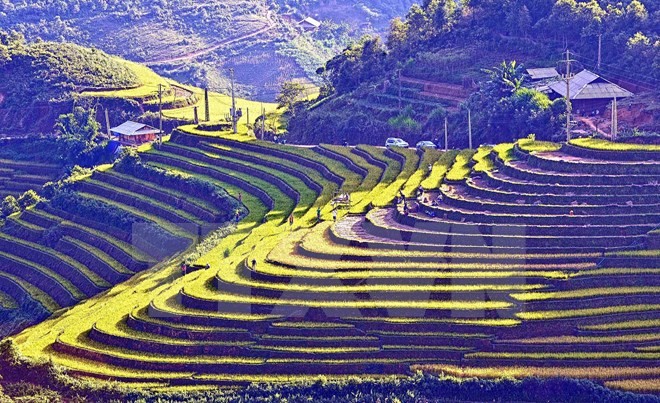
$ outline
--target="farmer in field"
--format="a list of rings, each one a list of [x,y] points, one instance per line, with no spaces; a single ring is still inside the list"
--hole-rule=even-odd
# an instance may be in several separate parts
[[[317,222],[320,222],[321,220],[321,208],[319,207],[317,207]]]
[[[293,214],[290,214],[289,219],[288,217],[288,221],[291,228],[294,222],[294,219]]]
[[[335,223],[337,219],[337,210],[336,208],[332,210],[332,214],[333,220]]]

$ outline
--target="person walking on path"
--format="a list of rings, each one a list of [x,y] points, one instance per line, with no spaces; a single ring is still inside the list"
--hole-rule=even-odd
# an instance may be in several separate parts
[[[317,222],[320,222],[321,220],[321,208],[319,207],[317,207]]]
[[[334,209],[333,209],[332,213],[333,221],[336,222],[337,216],[337,212],[336,208]]]
[[[288,221],[291,228],[294,222],[294,219],[293,214],[290,214],[289,219],[288,217]]]
[[[242,202],[242,194],[240,191],[238,194],[238,201],[241,202]]]

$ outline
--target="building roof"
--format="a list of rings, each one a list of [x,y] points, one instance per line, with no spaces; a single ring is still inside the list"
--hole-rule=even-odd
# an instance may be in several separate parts
[[[526,69],[527,73],[531,78],[533,80],[541,80],[545,79],[558,77],[559,75],[558,71],[554,68],[536,68],[534,69]]]
[[[587,70],[583,70],[569,79],[570,97],[573,100],[600,99],[604,99],[623,98],[633,96],[633,93],[615,84],[608,81],[594,73]],[[566,82],[562,79],[547,83],[547,88],[563,97],[566,97]]]
[[[138,136],[148,134],[159,134],[160,130],[148,125],[132,121],[128,121],[116,127],[110,129],[111,132],[119,135],[130,136]]]
[[[317,28],[321,26],[321,22],[311,17],[308,17],[304,19],[299,23],[300,25],[307,24]]]

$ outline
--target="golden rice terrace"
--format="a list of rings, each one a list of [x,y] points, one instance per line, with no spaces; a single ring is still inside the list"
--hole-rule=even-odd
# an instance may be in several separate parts
[[[581,142],[559,145],[525,141],[472,151],[450,152],[334,146],[297,147],[192,135],[178,130],[168,143],[140,155],[142,164],[217,184],[245,206],[233,231],[203,252],[184,274],[180,262],[214,217],[235,215],[201,194],[192,195],[182,186],[161,186],[115,169],[99,172],[75,185],[78,196],[116,206],[161,229],[159,243],[150,238],[150,232],[128,234],[47,204],[13,216],[0,237],[4,246],[0,255],[0,305],[30,298],[55,316],[13,337],[21,353],[32,358],[49,358],[78,375],[157,385],[243,384],[253,381],[287,381],[318,375],[333,377],[405,374],[417,369],[472,377],[564,376],[591,379],[619,389],[660,391],[660,181],[660,150]],[[46,235],[55,228],[61,236],[55,242]]]

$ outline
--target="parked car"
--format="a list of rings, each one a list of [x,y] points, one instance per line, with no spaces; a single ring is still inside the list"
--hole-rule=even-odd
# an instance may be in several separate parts
[[[409,144],[405,141],[403,139],[399,138],[392,137],[387,139],[385,145],[387,147],[401,147],[405,148],[409,147]]]
[[[431,148],[436,148],[436,144],[435,144],[431,141],[420,141],[416,144],[416,148],[422,150],[420,149]]]

